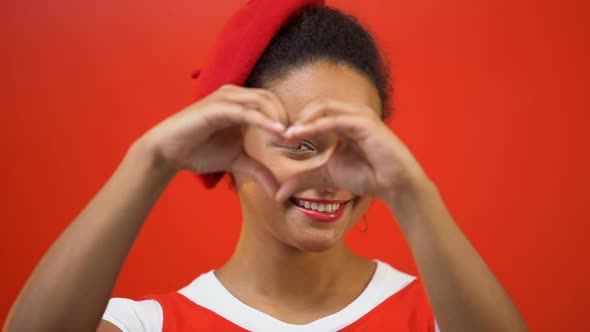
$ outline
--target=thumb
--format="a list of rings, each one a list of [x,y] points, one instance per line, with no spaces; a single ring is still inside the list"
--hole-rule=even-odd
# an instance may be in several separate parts
[[[275,196],[275,200],[282,202],[295,193],[305,189],[314,188],[322,188],[332,185],[327,171],[327,168],[322,166],[318,168],[300,173],[284,181],[278,189]]]
[[[269,168],[242,152],[235,160],[232,165],[232,172],[245,174],[255,179],[272,198],[275,194],[279,184],[275,176]]]

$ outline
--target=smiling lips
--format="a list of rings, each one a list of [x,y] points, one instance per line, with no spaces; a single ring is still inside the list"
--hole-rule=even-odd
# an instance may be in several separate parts
[[[351,200],[336,200],[314,199],[309,199],[297,197],[293,197],[289,199],[303,214],[317,221],[324,222],[334,222],[342,215],[346,204]]]

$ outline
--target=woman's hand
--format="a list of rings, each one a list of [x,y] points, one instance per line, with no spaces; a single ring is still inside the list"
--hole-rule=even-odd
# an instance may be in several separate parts
[[[48,250],[21,291],[6,320],[5,331],[95,331],[111,295],[115,283],[125,260],[145,220],[177,170],[188,169],[203,173],[222,171],[244,172],[251,175],[273,194],[277,184],[274,175],[264,166],[248,157],[243,151],[241,130],[243,126],[257,126],[275,134],[284,132],[284,126],[278,122],[285,116],[283,108],[277,97],[267,91],[233,86],[224,86],[200,101],[175,114],[150,130],[135,142],[128,150],[124,158],[108,181]]]
[[[330,156],[325,158],[321,166],[297,175],[283,182],[276,195],[277,199],[283,200],[301,190],[309,188],[339,188],[358,195],[374,195],[385,201],[394,214],[411,250],[438,324],[445,331],[527,331],[526,324],[506,292],[457,226],[445,205],[434,183],[429,179],[408,149],[383,122],[373,110],[366,106],[330,100],[311,103],[302,111],[298,119],[283,135],[294,142],[302,138],[330,132],[337,134],[340,140]]]
[[[278,186],[276,178],[268,168],[250,157],[243,151],[242,128],[249,125],[260,127],[275,135],[283,134],[285,128],[281,121],[285,119],[285,110],[277,97],[268,90],[248,88],[232,85],[224,85],[216,91],[165,120],[146,133],[142,138],[156,155],[169,168],[175,171],[186,169],[199,173],[230,172],[242,172],[254,177],[273,196]]]
[[[290,178],[283,183],[276,194],[277,200],[284,200],[298,191],[313,187],[332,187],[342,189],[358,195],[374,195],[389,203],[395,200],[398,195],[426,177],[422,169],[409,150],[401,141],[385,124],[375,111],[366,105],[354,104],[333,100],[318,100],[307,105],[301,112],[298,118],[284,134],[285,138],[293,141],[323,133],[332,132],[338,135],[339,141],[332,154],[322,166]]]

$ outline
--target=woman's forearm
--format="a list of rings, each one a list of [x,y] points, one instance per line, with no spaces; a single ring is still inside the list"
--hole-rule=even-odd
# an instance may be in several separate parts
[[[128,253],[148,214],[175,173],[171,170],[165,169],[153,156],[145,143],[138,141],[128,151],[125,157],[110,179],[78,216],[53,244],[40,261],[12,307],[4,327],[6,331],[94,331],[99,323],[121,268]]]
[[[453,220],[444,203],[435,185],[429,179],[423,179],[414,189],[387,203],[397,219],[412,251],[416,263],[438,323],[443,332],[470,331],[527,331],[526,325],[517,309],[504,289]]]

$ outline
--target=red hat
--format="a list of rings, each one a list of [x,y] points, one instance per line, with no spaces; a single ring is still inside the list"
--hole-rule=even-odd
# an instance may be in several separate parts
[[[226,23],[209,57],[208,62],[200,69],[193,73],[193,78],[198,78],[197,99],[201,99],[226,84],[244,85],[255,65],[275,35],[289,19],[298,13],[304,7],[311,5],[325,5],[325,0],[249,0],[246,5],[240,8]],[[208,174],[200,174],[199,177],[207,188],[212,188],[222,179],[224,172]]]

